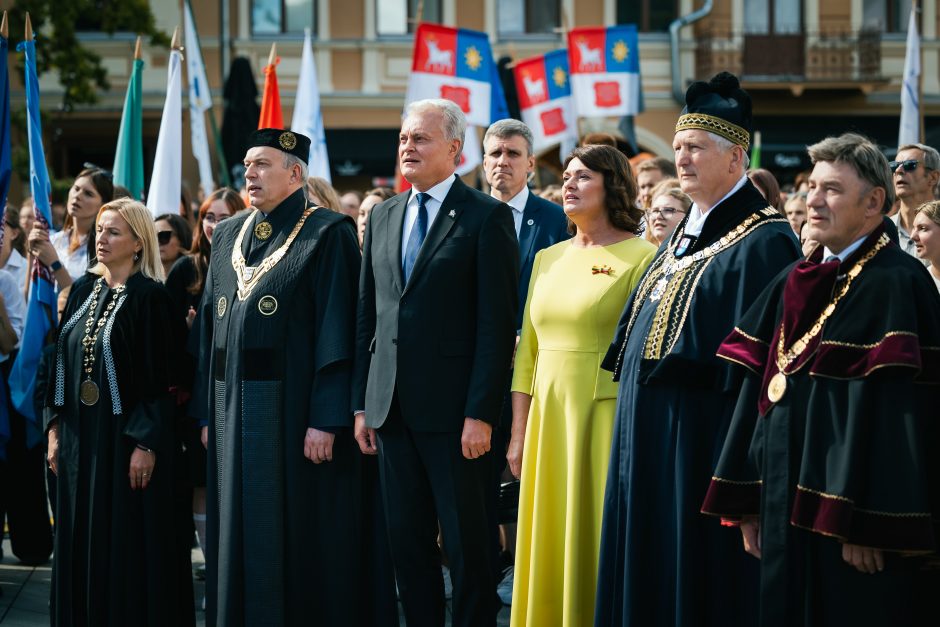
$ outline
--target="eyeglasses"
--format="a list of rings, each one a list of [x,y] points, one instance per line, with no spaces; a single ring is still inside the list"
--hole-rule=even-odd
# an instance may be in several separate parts
[[[664,207],[662,208],[654,208],[646,211],[646,217],[652,218],[658,213],[665,219],[669,219],[673,217],[677,212],[683,214],[687,212],[670,207]]]
[[[166,230],[157,232],[157,237],[159,245],[164,245],[169,244],[174,234],[173,230]]]
[[[898,167],[902,167],[904,171],[909,172],[916,170],[918,165],[920,162],[918,160],[910,159],[911,160],[897,161],[890,161],[888,165],[891,172],[895,172],[898,168]]]
[[[216,224],[221,222],[233,216],[228,215],[217,215],[213,213],[206,213],[203,217],[203,222],[212,224]]]

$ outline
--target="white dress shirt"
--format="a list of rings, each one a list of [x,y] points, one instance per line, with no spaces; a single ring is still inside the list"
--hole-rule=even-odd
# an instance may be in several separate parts
[[[512,210],[512,215],[516,234],[518,239],[520,235],[525,206],[527,202],[530,192],[527,186],[523,186],[520,192],[510,199],[507,203]]]
[[[698,237],[701,233],[708,216],[711,215],[716,207],[743,187],[748,180],[745,173],[726,195],[713,205],[709,211],[703,213],[696,203],[692,204],[689,211],[689,216],[683,234],[691,236]]]
[[[28,268],[27,260],[15,249],[11,249],[11,253],[6,264],[3,269],[9,272],[16,281],[20,288],[22,293],[25,293],[26,280]]]
[[[71,231],[64,230],[50,234],[50,241],[55,249],[60,262],[74,281],[84,275],[89,266],[89,262],[87,250],[87,236],[81,239],[80,244],[73,252],[69,253],[69,242]]]
[[[16,281],[10,272],[6,270],[0,269],[0,292],[3,296],[4,303],[10,323],[17,337],[17,341],[16,348],[18,348],[22,334],[26,312],[26,305],[21,287],[17,285]],[[0,363],[6,361],[10,355],[0,355]]]
[[[840,263],[842,263],[858,249],[870,234],[866,234],[855,241],[838,254],[833,253],[828,247],[824,247],[823,262],[825,262],[829,257],[833,256],[838,257]]]
[[[430,197],[425,204],[428,216],[427,228],[429,232],[443,202],[456,179],[456,175],[452,175],[431,188],[425,191]],[[418,190],[412,188],[411,194],[407,202],[403,227],[401,254],[401,259],[405,259],[409,238],[417,217],[419,203],[417,197]]]

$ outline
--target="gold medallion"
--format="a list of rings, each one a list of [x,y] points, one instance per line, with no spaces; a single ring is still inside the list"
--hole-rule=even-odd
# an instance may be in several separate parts
[[[293,133],[288,131],[283,133],[279,137],[279,143],[283,149],[290,151],[296,146],[297,141],[296,137]]]
[[[262,221],[257,224],[254,229],[254,236],[263,241],[267,240],[273,233],[273,229],[270,223],[266,221]]]
[[[85,379],[80,385],[80,399],[83,404],[87,406],[93,406],[99,401],[99,389],[96,383],[89,379]]]
[[[225,296],[219,298],[217,305],[217,314],[219,318],[223,317],[226,311],[227,307],[227,300]]]
[[[786,376],[782,373],[778,371],[771,379],[768,385],[767,392],[767,396],[772,403],[776,403],[780,401],[786,393],[787,385],[787,381]]]
[[[272,295],[265,295],[259,300],[258,307],[260,313],[266,316],[270,316],[275,313],[278,307],[278,302]]]

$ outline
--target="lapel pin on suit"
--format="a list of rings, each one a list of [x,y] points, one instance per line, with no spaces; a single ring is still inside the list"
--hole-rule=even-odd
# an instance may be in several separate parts
[[[527,225],[531,226],[534,225],[534,219],[531,218],[527,220]]]
[[[456,214],[455,210],[451,209],[448,215],[451,218],[455,218]]]

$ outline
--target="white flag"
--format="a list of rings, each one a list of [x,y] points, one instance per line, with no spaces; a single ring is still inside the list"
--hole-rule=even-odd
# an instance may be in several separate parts
[[[180,213],[181,186],[182,123],[181,98],[181,53],[177,50],[172,50],[169,58],[167,92],[158,138],[152,175],[148,192],[147,207],[156,216],[167,213],[176,214]]]
[[[463,176],[471,172],[482,163],[482,148],[476,126],[468,125],[466,129],[464,142],[460,159],[456,172],[459,176]]]
[[[185,55],[187,66],[192,152],[198,163],[201,188],[207,197],[215,188],[213,177],[209,144],[205,126],[205,113],[212,105],[211,95],[189,1],[184,4]]]
[[[910,15],[907,38],[905,63],[901,93],[901,111],[898,146],[920,142],[919,87],[919,80],[921,72],[920,61],[920,38],[917,30],[916,13],[912,8]]]
[[[305,29],[305,36],[296,98],[291,125],[291,130],[307,136],[311,141],[308,168],[309,176],[318,176],[331,182],[329,161],[321,113],[317,74],[313,54],[309,29]]]

